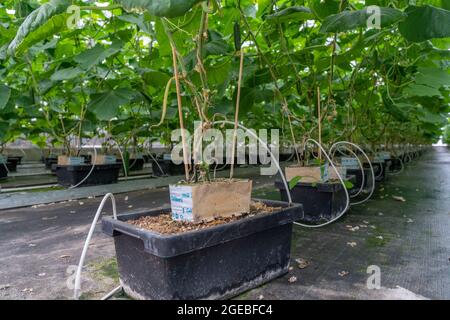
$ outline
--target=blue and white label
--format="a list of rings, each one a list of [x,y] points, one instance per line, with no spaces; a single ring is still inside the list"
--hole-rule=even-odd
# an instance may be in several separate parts
[[[358,161],[359,160],[353,157],[342,157],[341,160],[341,165],[347,169],[348,170],[355,170],[360,168],[360,166]]]
[[[5,157],[2,155],[0,155],[0,164],[2,164],[6,163]]]
[[[382,152],[379,152],[377,155],[378,158],[385,160],[389,160],[391,157],[391,153],[386,151]]]
[[[104,155],[104,164],[115,164],[117,161],[116,156],[110,155]]]
[[[81,165],[85,163],[85,159],[82,157],[68,157],[68,164],[71,165]]]
[[[193,221],[193,208],[192,189],[190,186],[186,186],[170,185],[169,188],[170,192],[170,196],[172,217],[173,220],[184,221]]]

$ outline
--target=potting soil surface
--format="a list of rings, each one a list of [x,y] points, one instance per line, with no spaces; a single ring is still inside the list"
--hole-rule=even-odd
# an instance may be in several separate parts
[[[407,165],[405,171],[395,176],[390,176],[387,182],[377,185],[377,190],[371,200],[362,205],[354,206],[337,222],[320,229],[310,229],[294,226],[291,255],[291,269],[289,273],[260,287],[240,295],[237,299],[425,299],[450,299],[450,148],[436,147],[420,158]],[[94,198],[46,205],[0,211],[0,299],[71,299],[74,274],[88,230],[101,199]],[[100,298],[119,284],[113,239],[101,233],[100,222],[96,227],[86,259],[82,282],[82,298],[90,299]],[[118,213],[142,211],[169,206],[168,188],[152,189],[116,195]],[[253,176],[254,197],[270,199],[279,199],[278,191],[273,187],[274,177]],[[103,211],[105,215],[111,215],[111,207],[108,202]]]
[[[134,220],[128,220],[127,222],[139,228],[150,230],[160,234],[176,234],[186,232],[199,230],[220,225],[245,218],[254,216],[259,214],[270,213],[280,210],[282,207],[271,207],[259,202],[251,202],[250,212],[239,216],[223,217],[217,217],[210,221],[206,221],[199,223],[193,223],[173,220],[171,214],[162,214],[155,216],[144,216]]]

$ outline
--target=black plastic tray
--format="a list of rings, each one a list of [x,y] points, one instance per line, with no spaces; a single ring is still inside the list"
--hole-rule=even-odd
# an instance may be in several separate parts
[[[128,295],[138,299],[219,299],[231,297],[287,273],[289,265],[292,228],[292,223],[303,215],[301,205],[296,204],[289,207],[286,202],[259,200],[270,206],[284,207],[279,211],[246,218],[214,227],[172,235],[163,235],[136,227],[125,222],[142,216],[157,215],[170,212],[170,208],[161,209],[140,213],[119,215],[118,220],[108,217],[102,219],[102,228],[106,234],[114,237],[121,284]]]

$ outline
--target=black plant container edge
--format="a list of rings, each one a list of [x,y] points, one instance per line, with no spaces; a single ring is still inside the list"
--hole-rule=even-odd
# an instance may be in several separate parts
[[[162,258],[168,258],[205,248],[207,246],[196,247],[184,240],[196,234],[208,240],[208,247],[243,237],[249,234],[256,233],[274,227],[292,223],[303,216],[303,210],[301,204],[292,203],[290,207],[288,202],[260,199],[251,199],[254,201],[261,202],[269,206],[276,207],[283,207],[280,211],[273,212],[268,214],[266,213],[244,218],[228,223],[193,231],[186,232],[172,235],[164,235],[148,230],[140,229],[124,221],[133,220],[143,216],[162,214],[172,212],[170,207],[160,209],[148,210],[141,212],[118,215],[118,221],[111,217],[102,217],[102,231],[106,234],[113,237],[122,233],[134,237],[141,239],[143,241],[146,252]],[[238,227],[240,232],[230,237],[223,238],[217,237],[211,238],[212,234],[217,233],[222,234],[224,230],[242,225],[246,225]],[[266,219],[281,213],[287,209],[292,209],[287,212],[285,217],[281,221],[274,220],[268,225]]]

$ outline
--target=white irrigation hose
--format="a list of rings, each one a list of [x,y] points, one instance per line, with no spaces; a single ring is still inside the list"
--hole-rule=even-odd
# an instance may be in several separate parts
[[[122,291],[122,287],[120,284],[119,286],[115,288],[110,292],[106,294],[106,295],[101,298],[101,300],[106,300],[110,298],[112,296],[120,291]]]
[[[113,217],[117,220],[117,216],[116,203],[113,193],[109,193],[104,196],[98,208],[84,244],[82,253],[79,262],[75,278],[74,295],[74,299],[77,300],[79,299],[81,287],[81,274],[89,244],[94,231],[98,220],[102,212],[102,210],[109,197],[112,204]]]
[[[332,149],[335,145],[346,144],[347,144],[354,147],[360,151],[366,159],[370,167],[371,172],[372,176],[372,187],[370,192],[368,196],[364,199],[360,201],[351,204],[352,206],[354,205],[358,205],[363,203],[370,199],[373,194],[375,190],[375,176],[373,167],[371,162],[369,158],[362,148],[355,144],[347,141],[342,141],[336,143],[332,145],[330,149]]]
[[[383,174],[384,171],[383,166],[381,162],[377,163],[379,164],[380,171],[376,177],[376,179],[380,178]]]
[[[82,184],[87,180],[94,170],[96,165],[97,157],[97,152],[95,146],[94,147],[94,158],[92,162],[92,166],[89,172],[80,182],[75,185],[68,188],[70,190],[76,188]]]
[[[162,174],[162,175],[166,175],[166,174],[162,169],[155,157],[153,157],[153,156],[149,150],[145,150],[146,154],[150,156],[154,162],[155,162],[159,169]],[[150,150],[150,145],[149,148]]]
[[[329,156],[325,150],[320,143],[313,139],[308,139],[305,143],[312,142],[318,146],[329,162],[333,169],[336,173],[344,189],[344,190],[346,197],[346,205],[344,209],[334,218],[324,223],[317,225],[311,225],[303,224],[298,222],[294,222],[295,225],[297,225],[308,228],[318,228],[323,227],[332,223],[338,220],[339,219],[346,213],[350,206],[350,199],[349,194],[342,177],[331,160]]]
[[[75,280],[74,295],[74,299],[78,300],[80,295],[81,285],[81,274],[84,263],[85,258],[89,245],[92,236],[95,229],[96,224],[100,216],[105,203],[108,198],[111,198],[113,214],[114,219],[118,220],[117,219],[116,203],[113,193],[109,193],[104,196],[98,208],[86,239],[84,245],[76,273]],[[293,204],[292,203],[291,195],[288,186],[287,182],[280,166],[276,158],[272,153],[270,149],[261,139],[248,129],[242,125],[238,124],[241,129],[245,130],[251,135],[257,139],[270,155],[272,159],[275,163],[284,183],[287,192],[289,205]],[[109,293],[102,298],[102,300],[108,299],[111,296],[120,290],[122,286],[118,286]],[[229,124],[234,125],[234,122],[228,121],[217,121],[212,124]]]
[[[242,125],[238,123],[238,127],[244,130],[253,137],[258,140],[258,141],[270,155],[278,170],[282,179],[283,183],[287,193],[288,201],[289,205],[293,204],[292,203],[292,200],[288,184],[283,172],[280,166],[278,161],[271,151],[267,144],[260,139],[256,134]],[[224,121],[213,121],[212,126],[216,124],[224,124],[235,125],[235,123],[230,121],[222,120]]]
[[[364,189],[365,183],[365,174],[363,165],[358,157],[355,152],[348,147],[347,146],[343,146],[343,148],[344,148],[354,156],[358,163],[359,167],[361,171],[361,176],[362,180],[361,185],[357,193],[350,195],[350,198],[354,198],[361,194],[361,193]],[[341,155],[345,155],[338,147],[337,150]],[[331,151],[334,145],[329,149],[329,151],[331,155]],[[334,156],[334,151],[332,155]]]
[[[388,174],[392,175],[397,175],[403,172],[404,170],[404,164],[401,158],[399,157],[395,157],[400,161],[401,167],[401,168],[399,171],[390,173]]]
[[[128,173],[126,167],[125,160],[122,152],[121,149],[120,145],[114,140],[114,139],[110,138],[109,137],[108,142],[111,141],[117,146],[120,156],[121,157],[124,171],[124,175],[127,177],[128,177]]]
[[[149,152],[146,153],[152,158],[152,159],[156,164],[162,174],[163,175],[167,175],[164,171],[155,157]]]

